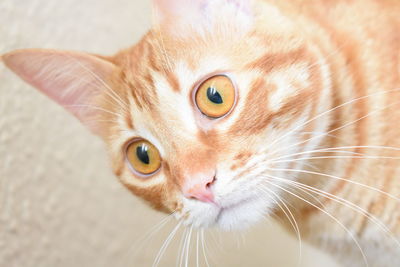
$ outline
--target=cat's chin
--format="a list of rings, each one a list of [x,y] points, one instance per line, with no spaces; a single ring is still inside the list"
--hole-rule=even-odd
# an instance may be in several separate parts
[[[221,208],[218,216],[215,222],[215,226],[225,231],[242,230],[246,229],[252,226],[261,220],[267,215],[269,208],[265,204],[265,202],[257,199],[253,198],[228,207]]]
[[[268,209],[265,205],[265,203],[254,199],[250,199],[228,206],[223,207],[211,205],[204,206],[191,212],[192,216],[191,216],[185,220],[185,225],[197,228],[218,228],[224,231],[244,230],[250,227],[265,217],[267,213]]]

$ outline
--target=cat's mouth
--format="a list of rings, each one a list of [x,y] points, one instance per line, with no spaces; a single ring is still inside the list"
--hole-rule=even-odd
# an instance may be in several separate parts
[[[188,199],[184,198],[183,203],[183,211],[176,214],[178,220],[184,220],[184,225],[197,228],[205,228],[216,227],[226,231],[235,230],[239,230],[247,228],[253,225],[265,216],[267,211],[268,211],[271,203],[266,202],[265,198],[261,198],[257,195],[252,194],[252,190],[247,193],[242,192],[240,193],[235,193],[231,192],[225,195],[219,195],[211,201],[205,202],[193,199]]]

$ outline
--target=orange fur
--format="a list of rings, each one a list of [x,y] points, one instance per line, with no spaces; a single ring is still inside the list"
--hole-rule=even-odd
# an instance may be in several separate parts
[[[397,125],[400,117],[400,3],[394,0],[328,0],[293,1],[255,0],[252,7],[239,5],[240,1],[217,0],[208,17],[202,18],[193,6],[187,15],[181,10],[168,10],[167,1],[158,1],[159,20],[138,44],[109,58],[102,57],[101,67],[113,63],[113,73],[103,79],[116,95],[103,94],[90,102],[109,112],[97,112],[103,123],[98,122],[97,133],[107,142],[116,175],[135,194],[143,198],[157,209],[177,213],[177,217],[189,224],[204,227],[215,223],[229,230],[234,223],[221,216],[221,212],[237,205],[234,199],[247,204],[247,198],[239,199],[239,195],[249,195],[272,190],[296,209],[296,217],[305,238],[331,252],[349,266],[363,266],[363,258],[353,238],[358,241],[371,266],[398,266],[400,262],[400,249],[369,216],[373,216],[384,224],[396,239],[400,239],[400,170],[398,162],[400,143],[400,129]],[[207,118],[198,111],[192,97],[198,83],[210,75],[224,73],[233,78],[237,91],[236,104],[231,112],[218,120]],[[136,137],[146,138],[158,148],[163,159],[162,169],[150,178],[139,177],[128,168],[124,153],[125,144]],[[223,211],[183,198],[182,187],[186,180],[213,168],[217,170],[215,185],[216,199]],[[31,65],[15,66],[12,54],[5,54],[4,62],[23,77]],[[286,214],[271,204],[262,213],[275,213],[284,218]],[[339,202],[339,197],[359,207],[358,212]],[[259,206],[255,204],[253,217],[257,219]],[[302,191],[294,190],[294,183],[300,183]],[[320,209],[327,212],[343,224],[339,224]],[[196,25],[188,21],[193,12]],[[356,234],[352,238],[341,226]],[[28,57],[32,54],[21,51],[18,55]],[[386,257],[376,257],[380,253],[386,253]],[[213,11],[221,16],[215,17]]]

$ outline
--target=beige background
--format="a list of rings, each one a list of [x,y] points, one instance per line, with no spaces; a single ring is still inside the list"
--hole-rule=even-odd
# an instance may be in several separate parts
[[[112,175],[102,144],[97,138],[92,136],[73,118],[62,109],[18,79],[0,63],[0,267],[111,266],[150,266],[163,242],[176,223],[172,220],[146,242],[140,239],[152,226],[157,224],[165,215],[151,211],[123,188]],[[150,10],[148,1],[130,0],[0,0],[0,54],[18,48],[41,47],[91,51],[97,53],[110,54],[137,41],[148,27]],[[207,233],[208,258],[212,266],[268,266],[291,267],[296,266],[298,259],[298,242],[291,238],[273,223],[264,222],[247,233],[225,235]],[[327,257],[304,245],[302,252],[302,267],[333,266]],[[175,266],[181,234],[179,233],[161,262],[161,266]],[[194,253],[188,266],[196,266]],[[193,254],[196,240],[194,235],[191,250]],[[202,258],[199,264],[204,265]]]

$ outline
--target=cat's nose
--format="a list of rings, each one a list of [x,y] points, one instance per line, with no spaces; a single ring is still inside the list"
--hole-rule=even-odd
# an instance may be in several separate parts
[[[212,176],[202,175],[203,176],[193,177],[186,182],[182,189],[183,193],[186,198],[199,200],[200,201],[210,203],[214,203],[214,195],[211,187],[212,185],[215,181],[215,177],[213,174]]]

